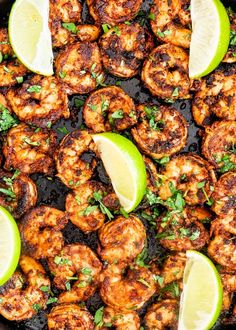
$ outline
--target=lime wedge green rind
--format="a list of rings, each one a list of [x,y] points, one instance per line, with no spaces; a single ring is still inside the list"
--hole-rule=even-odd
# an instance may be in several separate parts
[[[228,15],[226,10],[221,1],[217,0],[191,0],[191,13],[193,29],[192,38],[190,46],[190,78],[199,78],[205,76],[214,70],[220,63],[224,57],[227,51],[229,45],[230,37],[230,23]],[[201,62],[200,56],[195,56],[199,49],[202,41],[207,40],[207,33],[214,33],[214,36],[217,37],[216,43],[213,45],[207,44],[203,45],[202,52],[205,53],[205,61],[209,61],[205,67],[200,70],[196,70],[191,68],[192,64],[198,66],[197,62]],[[203,6],[209,4],[208,12],[200,13],[197,13],[197,5],[201,4],[203,2]],[[214,29],[209,30],[210,23],[214,24]],[[199,31],[194,30],[201,30],[200,39],[197,35]],[[211,15],[214,16],[213,19],[209,19]],[[210,9],[212,13],[208,13]],[[210,54],[206,52],[209,50]],[[200,43],[198,45],[199,39]],[[195,39],[195,35],[197,36]]]
[[[0,205],[0,286],[7,282],[14,272],[18,264],[21,250],[21,242],[20,235],[17,224],[10,213],[4,208]]]
[[[16,0],[11,9],[8,26],[9,38],[12,47],[18,59],[31,71],[42,75],[49,76],[53,74],[53,57],[51,35],[48,24],[49,10],[49,0]]]
[[[217,320],[221,311],[223,295],[223,291],[220,276],[215,266],[209,258],[197,251],[189,250],[186,254],[188,259],[186,265],[184,273],[184,285],[183,292],[181,296],[178,330],[210,330]]]
[[[121,204],[128,213],[134,210],[139,204],[144,196],[147,182],[146,168],[142,157],[136,146],[128,139],[118,134],[109,132],[107,133],[102,133],[93,135],[93,138],[98,148],[100,143],[108,145],[109,157],[101,157],[103,161],[106,170],[110,176],[113,187],[120,200]],[[122,175],[118,170],[122,168],[124,173]],[[108,159],[112,159],[112,166],[110,166],[111,162]],[[129,200],[132,194],[133,199]],[[112,173],[109,173],[109,169],[111,169]]]

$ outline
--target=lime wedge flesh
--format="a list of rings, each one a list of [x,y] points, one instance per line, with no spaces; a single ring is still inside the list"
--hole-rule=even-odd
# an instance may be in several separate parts
[[[219,0],[191,0],[192,33],[190,46],[189,75],[192,78],[197,78],[205,76],[214,70],[222,60],[228,49],[230,37],[230,22],[226,10],[223,5]]]
[[[12,275],[17,267],[20,255],[21,243],[19,231],[17,225],[15,221],[9,212],[4,208],[0,206],[0,286],[4,284]]]
[[[216,268],[209,258],[197,251],[189,250],[186,255],[188,259],[185,267],[184,276],[184,284],[183,291],[181,296],[180,309],[178,330],[206,330],[211,328],[219,316],[222,304],[222,287],[221,280]]]
[[[49,0],[16,0],[11,10],[9,21],[9,36],[10,42],[15,53],[18,58],[27,68],[36,73],[48,76],[53,74],[53,55],[52,50],[51,35],[48,24],[49,14]]]
[[[112,133],[102,133],[100,134],[93,135],[93,139],[96,144],[105,168],[111,180],[114,189],[119,199],[122,206],[126,212],[131,212],[141,201],[145,192],[147,179],[146,176],[146,168],[142,156],[134,144],[126,138],[118,134]]]

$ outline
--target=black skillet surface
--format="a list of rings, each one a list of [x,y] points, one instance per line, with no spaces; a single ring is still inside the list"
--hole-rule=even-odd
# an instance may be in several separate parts
[[[45,204],[64,210],[65,197],[69,189],[65,186],[56,178],[51,178],[41,174],[35,174],[31,176],[36,183],[38,190],[38,205]],[[159,104],[156,98],[152,97],[148,90],[144,88],[142,83],[138,77],[127,80],[117,79],[107,74],[106,85],[114,85],[119,81],[122,87],[133,99],[136,104],[148,102]],[[189,151],[199,153],[200,137],[198,133],[199,129],[194,122],[191,113],[191,101],[178,101],[173,106],[182,113],[188,122],[189,126],[189,133],[187,145],[182,152]],[[17,323],[8,321],[0,317],[0,330],[47,330],[47,321],[46,314],[49,310],[42,311],[35,317],[29,320]],[[56,129],[65,126],[69,132],[79,128],[83,125],[82,116],[82,108],[78,109],[74,106],[75,99],[85,100],[87,96],[78,96],[72,96],[70,100],[71,118],[68,120],[61,120],[51,127],[58,133],[58,140],[65,136]],[[70,222],[63,231],[66,244],[78,242],[86,244],[96,251],[98,242],[96,233],[92,233],[88,235],[84,234]],[[144,219],[142,219],[147,229],[149,260],[157,257],[162,258],[166,252],[158,243],[155,238],[155,230],[149,227]],[[2,27],[7,25],[9,9],[14,1],[4,0],[0,0],[0,20]],[[140,12],[136,19],[149,28],[148,23],[148,16],[151,0],[145,0],[143,4]],[[103,305],[98,293],[97,293],[86,302],[87,307],[93,315],[97,309]],[[95,176],[105,184],[109,182],[100,161]],[[221,322],[225,315],[222,315],[220,319],[214,327],[214,330],[236,329],[236,324],[232,325],[226,325]],[[87,5],[83,4],[83,20],[92,24],[92,19],[88,14]],[[138,312],[142,319],[148,306],[154,301],[156,297],[152,297],[148,303]],[[226,2],[236,7],[236,0]],[[91,161],[91,155],[87,155],[87,162]],[[57,295],[57,291],[54,287],[53,292]],[[47,268],[46,263],[42,260],[43,265]]]

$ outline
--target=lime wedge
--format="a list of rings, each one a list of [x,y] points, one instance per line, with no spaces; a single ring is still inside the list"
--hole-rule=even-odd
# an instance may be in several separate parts
[[[126,138],[118,134],[112,133],[103,133],[99,134],[93,135],[93,139],[96,144],[105,168],[111,180],[114,189],[119,199],[122,206],[126,212],[130,212],[136,208],[143,198],[145,192],[147,179],[146,176],[146,168],[142,156],[134,144]]]
[[[191,0],[192,33],[190,47],[189,72],[190,78],[197,78],[205,76],[214,70],[220,63],[227,51],[229,45],[230,35],[230,22],[226,10],[223,5],[219,0]]]
[[[222,293],[223,295],[221,280],[217,270],[211,260],[204,255],[196,251],[190,250],[186,252],[187,260],[184,273],[184,285],[181,297],[179,319],[178,330],[206,330],[211,328],[219,316],[222,304]]]
[[[49,0],[16,0],[11,10],[9,18],[9,26],[8,26],[10,42],[15,53],[19,60],[30,70],[39,74],[48,76],[53,74],[53,58],[51,36],[48,24],[49,16]]]
[[[20,255],[21,243],[19,231],[17,225],[15,221],[9,212],[4,208],[0,206],[0,286],[4,284],[12,275],[17,267]]]

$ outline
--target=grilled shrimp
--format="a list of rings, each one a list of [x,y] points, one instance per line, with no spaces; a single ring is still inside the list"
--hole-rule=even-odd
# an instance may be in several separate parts
[[[160,185],[160,181],[162,177],[162,176],[158,174],[157,169],[153,161],[149,158],[145,156],[143,156],[143,159],[145,164],[147,175],[147,190],[152,192],[157,193],[159,185]]]
[[[230,21],[231,38],[228,50],[222,62],[231,63],[235,63],[236,61],[235,52],[236,54],[236,47],[234,39],[236,34],[236,14],[231,8],[227,8],[229,9],[227,10]]]
[[[64,137],[64,139],[62,140],[55,156],[57,170],[58,172],[58,176],[62,181],[65,185],[73,189],[77,187],[91,178],[94,169],[97,163],[96,159],[92,156],[87,162],[85,157],[83,157],[84,153],[89,152],[90,154],[96,152],[95,144],[92,139],[92,136],[86,131],[82,131],[76,130]]]
[[[185,119],[177,110],[172,107],[160,106],[161,107],[145,105],[140,105],[137,109],[139,116],[139,124],[131,131],[134,138],[139,147],[147,154],[156,159],[159,159],[165,156],[169,156],[181,150],[185,146],[187,138],[187,123]]]
[[[8,92],[7,97],[9,103],[12,109],[19,118],[23,121],[41,127],[48,127],[49,123],[53,123],[63,117],[67,119],[70,115],[68,107],[68,98],[61,84],[57,78],[53,77],[45,77],[36,75],[29,81],[25,82],[21,88],[17,90],[12,89]]]
[[[234,172],[228,172],[221,176],[219,180],[215,185],[215,189],[212,195],[212,198],[214,202],[212,209],[217,215],[223,216],[232,215],[236,216],[236,173]]]
[[[161,286],[161,287],[165,287],[168,284],[175,281],[181,280],[183,277],[185,265],[187,260],[186,255],[186,254],[182,252],[178,252],[176,253],[168,256],[165,260],[161,271],[161,275],[163,278],[163,282]]]
[[[7,283],[0,287],[0,314],[7,319],[11,321],[21,321],[30,318],[36,314],[39,309],[46,309],[46,304],[50,290],[50,281],[41,265],[32,258],[25,255],[21,256],[19,264],[23,273],[16,271]],[[42,290],[43,287],[48,289],[46,290]]]
[[[110,307],[115,309],[128,310],[132,310],[141,308],[148,299],[155,293],[156,287],[155,282],[153,278],[153,274],[145,267],[132,266],[127,268],[127,265],[123,263],[124,264],[118,264],[108,265],[101,275],[101,285],[100,294],[103,301]]]
[[[28,176],[17,171],[14,173],[7,172],[0,169],[0,205],[8,209],[13,215],[15,219],[18,219],[24,215],[31,207],[35,206],[37,199],[37,189],[35,184]]]
[[[138,12],[142,4],[142,0],[120,0],[116,1],[112,0],[87,0],[88,8],[89,6],[89,11],[91,15],[97,24],[106,23],[112,25],[116,25],[116,24],[131,20]]]
[[[148,329],[151,330],[163,330],[167,328],[174,328],[177,326],[178,316],[178,303],[176,300],[172,299],[166,299],[152,305],[148,310],[145,316],[145,323]]]
[[[222,310],[229,310],[232,300],[234,292],[236,292],[236,275],[234,274],[220,273],[222,274],[220,274],[223,287],[223,301]]]
[[[206,161],[197,155],[189,153],[190,154],[185,154],[176,156],[169,161],[166,166],[162,174],[166,177],[159,189],[159,195],[162,200],[167,200],[167,198],[172,196],[176,189],[183,193],[183,196],[187,204],[191,205],[202,204],[207,201],[208,202],[214,186],[216,180],[214,172],[211,165]]]
[[[77,25],[77,36],[80,41],[85,42],[92,42],[98,39],[101,31],[100,32],[100,28],[95,25],[81,24],[82,25]]]
[[[93,317],[84,306],[83,308],[75,304],[61,304],[56,306],[52,309],[48,315],[48,330],[67,330],[71,329],[71,330],[75,329],[82,330],[93,330],[94,328]]]
[[[64,241],[63,236],[61,231],[67,223],[68,219],[64,212],[51,207],[45,206],[41,206],[33,209],[28,213],[24,217],[22,222],[20,226],[22,238],[26,245],[30,255],[36,259],[46,258],[58,254],[64,245]]]
[[[231,170],[236,170],[236,155],[235,151],[236,141],[236,121],[225,121],[223,120],[219,122],[215,122],[212,126],[206,128],[202,143],[202,152],[205,157],[222,173],[227,172]]]
[[[28,71],[26,67],[22,64],[15,58],[12,57],[14,57],[14,53],[12,48],[9,42],[7,29],[1,27],[0,32],[0,54],[2,55],[2,59],[0,65],[0,87],[7,87],[12,86],[18,83],[18,79],[22,79],[22,78]]]
[[[50,0],[50,18],[54,20],[60,20],[63,22],[68,22],[66,23],[73,22],[79,22],[81,18],[82,7],[80,1],[78,0]]]
[[[153,46],[153,42],[152,38],[148,32],[142,27],[137,23],[130,25],[124,23],[116,26],[112,28],[101,37],[99,43],[101,50],[103,64],[106,70],[115,76],[126,78],[132,77],[137,74],[141,62],[148,54],[152,50]]]
[[[55,149],[56,143],[56,134],[52,131],[45,129],[34,128],[30,127],[22,123],[12,128],[8,132],[3,147],[3,153],[6,159],[5,166],[4,164],[5,169],[10,170],[11,168],[18,169],[23,173],[30,174],[38,172],[47,173],[52,173],[54,162],[52,156]]]
[[[60,52],[55,61],[56,73],[63,83],[66,91],[69,94],[85,94],[90,92],[103,82],[104,78],[104,75],[101,62],[101,57],[99,49],[96,43],[83,42],[78,42],[68,46]]]
[[[28,72],[27,68],[16,59],[12,59],[14,60],[3,60],[0,65],[0,87],[8,87],[16,85],[18,83],[18,79],[21,79]]]
[[[167,249],[174,251],[185,251],[191,249],[199,250],[204,247],[209,240],[209,236],[207,231],[201,222],[198,221],[194,218],[188,217],[187,212],[180,213],[182,214],[176,213],[172,214],[167,213],[162,216],[158,219],[157,226],[158,234],[157,236],[160,240],[160,244]]]
[[[51,31],[52,37],[52,41],[53,47],[62,47],[66,45],[74,42],[78,40],[85,41],[94,41],[99,38],[100,30],[96,25],[81,24],[81,18],[82,6],[78,0],[67,1],[69,0],[50,0],[50,12],[49,23]]]
[[[6,56],[6,57],[11,56],[15,55],[14,54],[13,50],[10,44],[8,36],[8,32],[7,28],[0,28],[0,50],[1,54]]]
[[[99,235],[100,245],[98,249],[98,253],[105,262],[112,263],[118,261],[131,262],[143,249],[145,244],[146,234],[145,228],[141,221],[137,217],[133,215],[129,215],[129,218],[125,218],[121,216],[117,217],[114,221],[104,224],[99,231]]]
[[[83,111],[83,115],[85,120],[86,125],[90,128],[95,132],[100,132],[109,131],[113,129],[120,131],[132,127],[136,122],[136,112],[134,103],[130,96],[124,92],[121,88],[114,86],[104,88],[100,89],[90,94],[85,103]]]
[[[209,125],[212,121],[212,114],[219,118],[227,120],[236,120],[236,65],[223,70],[224,69],[220,69],[215,71],[206,77],[202,79],[198,84],[198,90],[194,97],[192,105],[192,111],[194,119],[198,125],[203,126]]]
[[[50,0],[50,4],[49,25],[51,30],[53,47],[60,47],[64,46],[68,43],[71,43],[76,40],[76,33],[72,33],[67,29],[63,25],[63,23],[67,23],[71,24],[76,23],[81,21],[81,17],[82,7],[78,0]]]
[[[139,330],[140,328],[140,320],[138,314],[134,311],[125,311],[123,310],[121,311],[117,309],[114,309],[110,307],[105,307],[103,311],[102,323],[99,327],[99,325],[94,329],[99,330],[99,329],[103,330],[107,329],[107,324],[111,325],[113,327],[118,330]]]
[[[217,235],[213,238],[208,246],[208,253],[211,258],[221,265],[236,270],[236,240],[235,235],[230,234],[230,233],[225,232]]]
[[[153,32],[161,42],[170,43],[174,45],[186,48],[189,48],[190,44],[191,35],[191,31],[190,4],[190,0],[174,0],[170,1],[166,0],[154,0],[154,4],[151,8],[151,21],[150,21]]]
[[[80,244],[72,244],[64,247],[61,251],[56,257],[48,259],[48,264],[50,270],[54,276],[54,283],[56,287],[62,290],[66,289],[69,291],[63,292],[59,295],[59,303],[72,303],[78,301],[83,301],[88,299],[95,291],[98,283],[99,277],[102,267],[101,263],[93,251],[88,247],[84,245]],[[74,284],[70,285],[70,280],[75,280]]]
[[[69,217],[73,224],[80,228],[83,232],[87,233],[93,231],[95,231],[102,226],[105,220],[105,216],[100,209],[98,205],[94,205],[99,197],[101,201],[106,189],[103,187],[101,183],[94,181],[87,181],[79,186],[73,192],[68,194],[66,200],[66,210],[68,213]],[[94,196],[98,198],[94,199]]]
[[[214,233],[217,235],[226,232],[236,235],[236,215],[230,215],[226,216],[222,216],[218,217],[211,223],[211,234]]]
[[[188,74],[188,54],[182,48],[168,44],[164,44],[159,46],[154,49],[146,60],[143,67],[141,77],[147,87],[153,95],[167,100],[186,99],[190,99],[190,85],[191,85]]]

